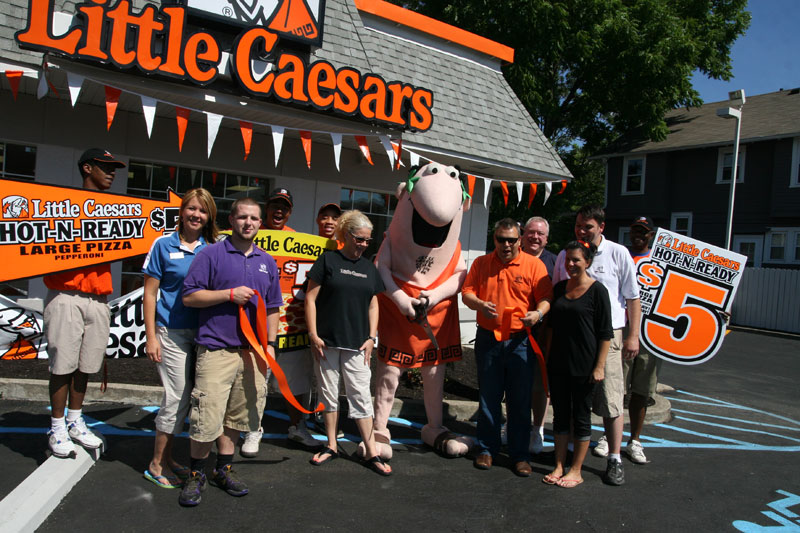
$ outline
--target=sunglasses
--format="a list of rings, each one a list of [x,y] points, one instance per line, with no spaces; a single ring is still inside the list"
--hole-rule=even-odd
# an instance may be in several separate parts
[[[507,237],[498,237],[496,236],[495,238],[499,244],[507,244],[512,245],[516,243],[519,239],[519,237],[513,237],[515,238]]]
[[[356,236],[351,233],[350,234],[351,236],[357,243],[362,244],[364,243],[369,244],[372,240],[372,238],[362,237]]]

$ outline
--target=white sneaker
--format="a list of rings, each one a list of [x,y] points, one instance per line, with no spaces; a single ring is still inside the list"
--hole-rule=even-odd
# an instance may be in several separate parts
[[[602,457],[604,458],[608,456],[609,450],[607,439],[604,434],[599,440],[596,446],[592,451],[592,454],[598,457]]]
[[[531,432],[530,444],[529,448],[529,452],[535,455],[542,453],[543,449],[543,437],[537,428],[533,428]]]
[[[311,436],[306,427],[304,422],[301,421],[297,426],[293,425],[290,425],[288,431],[288,438],[293,441],[310,448],[319,447],[321,444]]]
[[[507,445],[508,443],[507,427],[507,423],[502,425],[501,430],[501,445]]]
[[[82,416],[68,424],[69,437],[83,447],[89,449],[96,449],[102,446],[103,441],[90,430],[86,425]]]
[[[647,464],[647,459],[643,451],[643,447],[639,441],[635,440],[631,440],[626,447],[626,451],[630,459],[633,463],[640,464]]]
[[[51,428],[48,432],[48,443],[53,455],[62,458],[68,457],[75,454],[75,447],[66,429],[62,429],[59,431]]]
[[[248,458],[252,458],[257,456],[259,451],[259,447],[263,434],[263,428],[259,427],[257,431],[249,432],[245,433],[244,441],[240,449],[241,456]]]

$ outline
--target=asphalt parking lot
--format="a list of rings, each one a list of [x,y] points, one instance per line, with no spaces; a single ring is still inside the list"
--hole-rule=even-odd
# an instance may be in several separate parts
[[[646,531],[704,530],[709,531],[756,531],[768,526],[800,529],[800,389],[795,381],[800,374],[800,340],[737,331],[730,333],[718,356],[698,368],[664,364],[660,380],[676,388],[667,395],[672,405],[672,420],[647,427],[643,441],[650,464],[639,466],[625,461],[626,484],[618,488],[602,485],[605,460],[589,456],[585,466],[583,484],[572,490],[543,485],[540,480],[552,465],[551,446],[533,460],[534,476],[519,479],[501,462],[488,471],[477,471],[469,458],[445,459],[419,444],[418,421],[394,420],[394,476],[378,477],[355,460],[345,457],[316,468],[307,463],[311,453],[287,442],[285,414],[269,410],[265,417],[265,439],[257,459],[237,458],[235,467],[250,486],[250,495],[237,499],[209,486],[199,507],[187,510],[177,505],[178,491],[158,488],[141,477],[152,450],[153,406],[95,404],[85,410],[89,421],[107,437],[109,448],[40,527],[39,531],[58,531],[81,524],[81,529],[118,531],[243,529],[322,530],[518,531],[546,527],[593,531],[619,530]],[[45,431],[49,418],[45,403],[4,401],[0,405],[0,459],[9,467],[0,480],[0,495],[5,495],[45,459]],[[469,421],[453,421],[450,429],[467,434],[475,432]],[[339,449],[352,453],[357,445],[345,439]],[[345,423],[346,438],[354,438],[355,426]]]

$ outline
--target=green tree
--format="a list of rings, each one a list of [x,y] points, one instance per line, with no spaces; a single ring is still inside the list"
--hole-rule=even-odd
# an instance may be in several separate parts
[[[695,69],[712,78],[728,80],[731,76],[730,49],[737,37],[743,34],[751,18],[745,9],[747,0],[393,0],[399,4],[515,48],[515,62],[504,67],[504,73],[510,84],[549,140],[563,154],[576,142],[582,143],[590,155],[634,131],[653,140],[662,140],[669,131],[663,118],[666,112],[677,107],[689,107],[703,104],[698,94],[692,87],[690,78]]]

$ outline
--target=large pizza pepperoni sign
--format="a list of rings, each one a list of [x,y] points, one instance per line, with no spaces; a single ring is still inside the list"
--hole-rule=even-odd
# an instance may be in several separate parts
[[[639,282],[642,313],[640,340],[651,353],[676,364],[693,365],[702,363],[713,357],[722,345],[727,325],[725,315],[729,312],[746,263],[745,256],[659,228],[656,234],[650,257],[637,263],[637,278]]]

